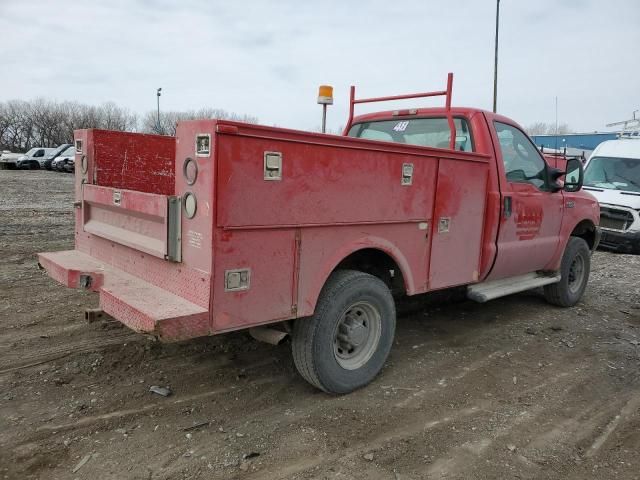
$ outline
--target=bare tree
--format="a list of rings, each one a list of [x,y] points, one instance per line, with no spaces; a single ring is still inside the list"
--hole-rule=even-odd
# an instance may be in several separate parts
[[[177,123],[183,120],[212,119],[224,119],[238,121],[248,123],[258,123],[257,117],[242,114],[238,114],[221,109],[209,108],[203,108],[199,110],[181,111],[165,111],[160,113],[160,126],[158,123],[157,112],[151,111],[146,113],[141,122],[140,130],[147,133],[152,133],[164,135],[175,135]]]
[[[108,102],[98,106],[87,105],[76,102],[56,102],[42,98],[29,101],[12,100],[0,103],[0,149],[9,149],[13,151],[25,151],[35,146],[42,147],[52,147],[67,143],[72,143],[75,129],[97,128],[120,131],[140,131],[170,135],[175,135],[177,121],[193,119],[228,119],[252,123],[258,123],[256,117],[231,113],[221,109],[210,108],[188,111],[170,111],[161,113],[159,129],[155,112],[149,112],[140,119],[135,113],[112,102]]]
[[[35,146],[50,147],[72,142],[74,130],[85,128],[100,128],[123,131],[137,130],[138,120],[137,115],[111,102],[96,107],[75,102],[55,102],[42,98],[31,101],[25,101],[13,100],[5,102],[0,102],[0,148],[16,151],[25,151]]]
[[[0,104],[0,114],[3,118],[0,122],[3,126],[2,136],[0,138],[0,145],[3,149],[7,148],[16,151],[24,150],[29,148],[33,140],[33,134],[34,128],[30,113],[29,103],[17,100],[13,100]]]
[[[553,123],[540,122],[536,122],[527,127],[525,129],[529,135],[554,135],[557,133],[559,135],[563,135],[571,133],[575,133],[574,132],[569,125],[565,123],[559,124],[556,132],[556,125]]]
[[[342,135],[342,134],[344,130],[344,126],[342,125],[334,129],[330,128],[330,127],[326,129],[326,134],[334,135],[338,135],[338,136]],[[312,131],[316,133],[322,133],[322,126],[320,125],[316,125],[313,129]]]
[[[109,130],[126,131],[136,130],[138,121],[137,116],[129,111],[128,109],[119,107],[114,102],[108,102],[99,107],[99,114],[102,116],[101,121],[102,127]]]

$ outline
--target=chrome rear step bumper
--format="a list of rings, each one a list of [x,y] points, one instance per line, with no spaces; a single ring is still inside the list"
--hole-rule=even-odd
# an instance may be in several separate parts
[[[177,341],[211,334],[209,311],[181,297],[112,266],[78,250],[43,253],[38,254],[39,263],[51,277],[67,287],[88,289],[100,293],[100,308],[106,313],[135,331],[154,335],[164,341]]]

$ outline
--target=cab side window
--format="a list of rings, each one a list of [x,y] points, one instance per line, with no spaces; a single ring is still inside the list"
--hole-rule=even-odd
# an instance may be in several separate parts
[[[494,122],[495,127],[499,142],[507,181],[513,183],[531,183],[539,189],[544,189],[546,185],[547,174],[546,163],[528,137],[521,131],[517,128],[510,125],[499,122]]]

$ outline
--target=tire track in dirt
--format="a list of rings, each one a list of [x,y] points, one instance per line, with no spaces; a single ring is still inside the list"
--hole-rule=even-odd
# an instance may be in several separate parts
[[[606,403],[596,400],[580,408],[575,406],[571,400],[582,397],[575,392],[589,385],[591,380],[587,374],[580,378],[574,378],[554,396],[546,396],[538,401],[530,408],[520,413],[506,425],[497,429],[491,437],[454,446],[445,453],[428,469],[428,473],[436,477],[461,478],[471,478],[483,462],[485,456],[496,458],[503,452],[510,451],[513,455],[514,459],[521,463],[521,473],[528,471],[533,479],[542,474],[548,459],[555,457],[555,453],[561,445],[564,449],[576,449],[576,458],[581,456],[577,446],[586,439],[594,436],[599,430],[603,430],[584,457],[588,458],[595,454],[623,418],[627,418],[640,407],[640,397],[636,396],[627,401]],[[560,405],[570,405],[563,415],[554,414],[550,421],[548,412]],[[567,382],[568,372],[553,377],[551,383]],[[539,425],[551,422],[554,427],[539,434]],[[561,469],[568,468],[567,463],[554,467]],[[540,390],[543,385],[537,385],[529,391]],[[545,382],[544,387],[548,387],[550,382]],[[620,402],[625,405],[620,409]]]
[[[606,425],[601,434],[597,436],[592,444],[587,451],[585,455],[588,458],[596,456],[622,421],[627,421],[635,412],[636,416],[640,411],[640,395],[634,395],[617,411],[613,417]],[[607,411],[611,411],[610,407]]]
[[[17,350],[5,345],[0,346],[0,349],[6,349],[11,351],[3,353],[0,359],[0,375],[58,360],[73,354],[80,354],[100,351],[107,347],[133,341],[138,341],[141,339],[140,335],[129,331],[113,333],[107,335],[100,335],[94,338],[77,340],[73,339],[66,339],[63,343],[49,347],[44,347],[34,348],[30,345],[26,348]]]
[[[265,377],[253,381],[241,387],[233,386],[225,387],[210,391],[203,392],[191,395],[180,396],[168,402],[155,402],[137,408],[118,410],[94,416],[86,417],[74,422],[55,425],[46,425],[36,429],[36,434],[40,433],[63,432],[92,426],[101,422],[110,420],[139,415],[145,413],[158,409],[166,410],[190,402],[204,400],[209,398],[234,392],[239,393],[248,388],[254,387],[275,382],[284,378],[283,376],[276,376],[272,377]],[[32,442],[35,437],[30,439]]]
[[[428,395],[437,392],[438,388],[432,388],[419,395],[411,394],[408,398],[411,402],[401,402],[395,405],[398,413],[392,416],[392,428],[360,440],[338,453],[327,454],[317,450],[313,458],[301,459],[278,463],[277,469],[266,469],[241,478],[256,480],[282,480],[298,475],[303,475],[312,471],[324,472],[327,468],[345,464],[358,459],[368,452],[375,451],[384,451],[389,445],[401,443],[408,439],[420,438],[431,431],[442,430],[457,422],[474,417],[500,415],[506,417],[510,415],[511,404],[504,405],[498,400],[477,400],[470,406],[436,417],[428,407],[434,400]],[[473,454],[477,456],[492,445],[493,439],[480,439],[454,448],[445,454],[443,459],[435,459],[432,474],[447,473],[443,467],[448,465],[446,458],[457,456],[468,459]],[[464,367],[449,379],[454,387],[454,381],[462,381],[468,375],[484,367],[489,369],[491,361],[499,357],[501,352],[496,351],[469,366]],[[519,394],[532,393],[564,380],[570,375],[566,370],[554,375],[542,383],[520,391]],[[538,407],[516,420],[515,424],[533,420],[543,413],[547,405]],[[408,418],[406,416],[406,409],[415,413]],[[455,386],[464,388],[464,385],[456,384]],[[286,444],[279,447],[286,448]]]

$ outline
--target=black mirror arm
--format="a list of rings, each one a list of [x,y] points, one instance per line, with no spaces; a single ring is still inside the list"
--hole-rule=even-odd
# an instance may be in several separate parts
[[[560,177],[565,176],[567,172],[553,167],[549,167],[548,173],[550,181],[552,182],[556,182]]]

